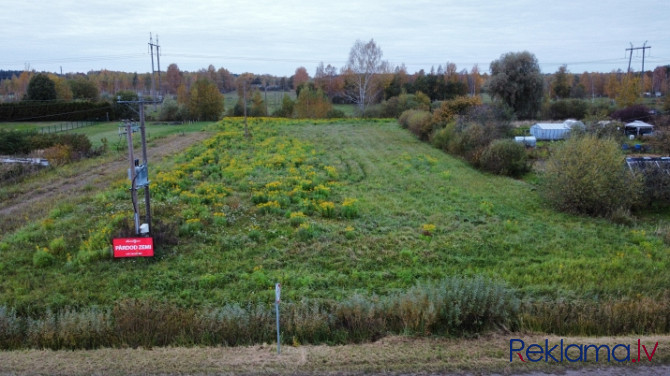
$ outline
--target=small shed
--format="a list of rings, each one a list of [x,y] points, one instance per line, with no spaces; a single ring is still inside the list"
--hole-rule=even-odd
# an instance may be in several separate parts
[[[565,138],[574,127],[584,128],[584,124],[579,121],[570,119],[560,123],[537,123],[530,127],[530,134],[538,140],[560,140]]]
[[[653,125],[639,120],[634,121],[626,124],[625,127],[625,134],[628,136],[636,136],[651,135],[653,132]]]

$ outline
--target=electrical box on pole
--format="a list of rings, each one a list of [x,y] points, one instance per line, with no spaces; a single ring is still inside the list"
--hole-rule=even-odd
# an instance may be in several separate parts
[[[138,105],[139,125],[133,125],[130,121],[126,121],[123,128],[119,127],[119,136],[126,133],[128,144],[128,152],[129,160],[128,177],[130,181],[130,189],[134,215],[134,228],[136,237],[130,238],[113,239],[113,257],[122,257],[153,256],[153,238],[150,237],[152,222],[149,187],[147,147],[145,124],[145,105],[162,103],[162,97],[146,100],[140,96],[138,100],[122,101],[119,96],[117,103],[131,106]],[[139,131],[141,136],[142,160],[134,158],[133,133]],[[145,222],[140,224],[140,206],[138,200],[138,189],[143,189],[145,198]],[[152,49],[152,72],[153,70],[153,48]],[[153,42],[149,45],[153,47]]]

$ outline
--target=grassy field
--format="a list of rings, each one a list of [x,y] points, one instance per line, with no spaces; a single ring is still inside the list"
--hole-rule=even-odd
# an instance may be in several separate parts
[[[120,172],[106,189],[80,192],[75,199],[65,200],[41,220],[0,236],[1,305],[22,308],[109,305],[122,298],[153,298],[187,306],[218,305],[228,302],[272,301],[274,282],[282,282],[286,301],[299,301],[303,298],[340,300],[353,294],[383,294],[452,275],[481,275],[505,281],[528,298],[663,297],[670,289],[670,278],[665,271],[670,260],[669,248],[655,232],[668,227],[668,216],[659,214],[632,227],[613,224],[605,220],[571,216],[554,212],[544,204],[532,183],[484,174],[416,139],[392,121],[356,121],[323,122],[256,119],[251,121],[252,139],[244,139],[240,120],[228,119],[210,129],[220,133],[179,156],[151,167],[152,195],[158,251],[153,259],[114,260],[109,257],[110,238],[128,233],[131,215],[125,172]]]
[[[284,92],[272,91],[267,92],[267,101],[269,116],[275,111],[281,108],[282,99],[285,94],[288,94],[291,99],[295,101],[296,99],[296,95],[294,90]],[[226,111],[234,107],[237,102],[238,98],[236,91],[224,94],[224,107]],[[347,104],[335,104],[332,108],[342,111],[347,117],[353,117],[356,107],[355,105]],[[261,91],[261,96],[265,99],[265,93]]]

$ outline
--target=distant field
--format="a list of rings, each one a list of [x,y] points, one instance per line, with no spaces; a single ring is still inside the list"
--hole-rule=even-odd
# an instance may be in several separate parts
[[[296,99],[295,91],[291,90],[282,92],[278,91],[268,91],[267,94],[261,90],[260,92],[263,99],[267,98],[266,103],[267,101],[268,111],[271,115],[273,112],[281,107],[282,100],[285,94],[286,94],[294,100]],[[224,94],[224,107],[226,111],[234,107],[238,100],[238,96],[236,91],[231,92]],[[247,93],[249,100],[252,96],[253,92]]]
[[[72,133],[83,134],[89,137],[93,147],[99,147],[102,143],[102,138],[106,139],[110,147],[123,146],[127,145],[126,135],[119,135],[119,125],[123,124],[119,121],[113,122],[103,122],[88,126],[63,132],[64,133]],[[147,139],[149,140],[167,136],[171,134],[177,134],[201,131],[206,124],[211,124],[208,122],[198,122],[173,125],[157,122],[146,122]],[[0,123],[0,130],[39,130],[40,128],[57,126],[63,122],[16,123],[12,122],[10,123]],[[135,137],[139,140],[139,132]]]

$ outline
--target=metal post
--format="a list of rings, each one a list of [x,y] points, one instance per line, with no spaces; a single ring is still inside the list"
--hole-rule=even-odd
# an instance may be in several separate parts
[[[144,165],[148,167],[148,162],[146,140],[145,124],[144,109],[144,103],[140,102],[140,129],[142,145],[142,156]],[[146,221],[149,227],[149,232],[151,232],[152,225],[151,224],[151,217],[150,198],[149,185],[144,186],[145,199]]]
[[[127,122],[126,125],[127,136],[130,168],[131,190],[134,214],[135,233],[139,235],[139,219],[137,203],[137,191],[134,185],[136,172],[135,171],[135,162],[133,150],[132,135],[132,131],[131,122]]]
[[[276,299],[275,302],[276,316],[277,338],[277,354],[280,355],[281,351],[280,330],[279,309],[280,298],[281,286],[278,282],[275,286]]]

